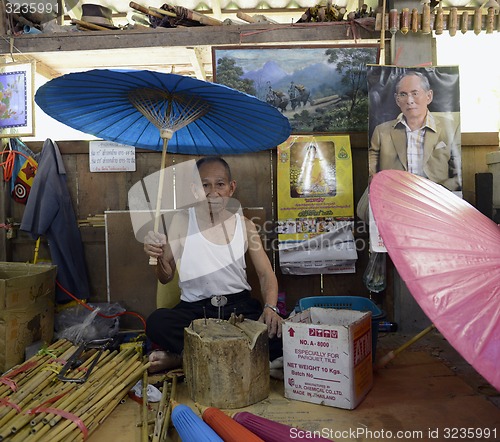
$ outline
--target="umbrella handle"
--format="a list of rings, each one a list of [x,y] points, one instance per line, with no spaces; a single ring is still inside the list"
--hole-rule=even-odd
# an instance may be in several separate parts
[[[376,369],[383,368],[401,352],[424,336],[431,331],[435,329],[435,325],[432,324],[420,332],[412,338],[396,349],[390,352],[378,360],[374,367]]]
[[[157,195],[157,199],[155,211],[154,226],[154,232],[157,233],[159,229],[159,224],[161,213],[161,204],[163,193],[164,179],[165,175],[166,159],[168,140],[173,135],[170,133],[163,133],[162,131],[161,135],[163,139],[163,145],[160,170],[158,189]],[[149,257],[149,265],[157,265],[157,258],[153,257]]]

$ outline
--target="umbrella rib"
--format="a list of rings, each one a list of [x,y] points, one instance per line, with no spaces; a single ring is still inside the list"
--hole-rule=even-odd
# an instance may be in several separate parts
[[[192,96],[186,97],[181,94],[176,94],[157,89],[147,88],[139,88],[129,91],[128,98],[133,106],[160,130],[168,130],[175,131],[185,126],[204,115],[209,111],[210,107],[207,102],[198,97]]]

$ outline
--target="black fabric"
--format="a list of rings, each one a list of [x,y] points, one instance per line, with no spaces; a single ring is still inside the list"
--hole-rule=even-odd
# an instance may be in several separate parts
[[[147,318],[146,333],[150,340],[161,348],[170,352],[178,354],[182,353],[184,346],[184,328],[189,326],[193,320],[205,318],[218,318],[219,308],[212,306],[210,298],[202,301],[192,302],[180,301],[173,309],[162,308],[155,311]],[[255,299],[251,298],[249,291],[245,291],[236,294],[226,295],[228,302],[221,310],[221,318],[228,320],[233,311],[237,316],[241,314],[247,319],[258,320],[262,313],[262,309],[260,303]],[[269,344],[270,360],[273,360],[282,355],[282,340],[275,338],[270,340]]]
[[[21,223],[20,229],[30,233],[35,240],[43,234],[47,237],[52,263],[57,265],[57,279],[61,286],[80,299],[88,299],[90,291],[86,264],[82,241],[66,180],[66,173],[62,157],[56,142],[47,139],[44,143],[40,156],[37,170]],[[70,297],[56,286],[56,302],[61,303],[72,301]]]

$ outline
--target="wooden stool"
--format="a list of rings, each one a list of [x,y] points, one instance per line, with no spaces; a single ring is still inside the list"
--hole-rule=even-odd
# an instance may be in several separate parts
[[[221,408],[239,408],[251,405],[268,397],[270,389],[269,360],[269,345],[266,324],[247,319],[233,324],[225,320],[209,319],[199,319],[192,322],[191,326],[184,331],[184,348],[183,365],[189,394],[192,400],[203,405]]]

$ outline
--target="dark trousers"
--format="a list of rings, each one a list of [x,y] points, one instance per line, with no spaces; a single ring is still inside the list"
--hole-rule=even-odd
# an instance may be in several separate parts
[[[212,306],[210,298],[196,302],[189,302],[181,301],[172,309],[164,308],[158,309],[151,314],[147,319],[146,326],[146,334],[150,340],[161,348],[170,352],[178,354],[182,353],[184,346],[184,328],[189,327],[193,320],[207,318],[219,318],[219,308]],[[227,304],[220,309],[220,317],[227,320],[234,312],[237,316],[242,314],[245,319],[258,320],[262,313],[262,309],[260,303],[255,299],[251,298],[249,291],[244,291],[240,293],[227,295]],[[270,355],[270,360],[273,360],[282,355],[282,343],[281,339],[274,338],[269,341]]]

